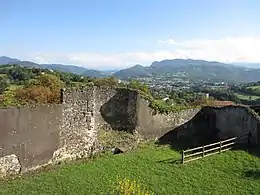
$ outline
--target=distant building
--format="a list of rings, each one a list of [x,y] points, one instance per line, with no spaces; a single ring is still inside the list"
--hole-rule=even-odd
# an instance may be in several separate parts
[[[209,99],[209,93],[199,93],[199,95],[202,99],[203,98]]]
[[[169,99],[169,98],[170,97],[166,97],[161,100],[165,101]]]

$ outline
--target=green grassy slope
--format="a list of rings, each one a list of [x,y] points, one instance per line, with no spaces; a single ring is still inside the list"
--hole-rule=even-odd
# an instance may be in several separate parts
[[[249,89],[251,90],[253,94],[260,95],[260,86],[259,85],[257,86],[251,86],[246,88]]]
[[[87,163],[80,163],[68,166],[64,166],[58,169],[36,175],[30,175],[11,181],[4,181],[0,182],[0,194],[46,194],[50,195],[59,194],[110,194],[111,190],[111,184],[116,181],[116,177],[118,176],[136,180],[142,186],[155,194],[251,194],[259,194],[260,190],[260,159],[244,151],[229,151],[183,165],[174,162],[180,158],[180,154],[167,147],[159,147],[151,146],[143,148],[138,151],[129,153],[112,156],[105,156],[91,161]]]
[[[260,96],[246,94],[240,93],[235,93],[236,96],[241,100],[256,100],[260,98]]]

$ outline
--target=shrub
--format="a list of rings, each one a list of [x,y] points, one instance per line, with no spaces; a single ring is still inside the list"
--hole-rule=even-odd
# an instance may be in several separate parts
[[[30,104],[41,104],[56,103],[60,103],[60,92],[58,91],[51,91],[49,88],[41,86],[31,86],[33,87],[18,89],[16,91],[16,96],[18,100],[22,100]]]
[[[60,103],[60,91],[64,84],[59,78],[53,75],[43,74],[45,75],[41,75],[35,79],[30,81],[24,88],[18,89],[15,91],[16,95],[16,98],[21,101],[24,101],[29,104],[45,104]]]
[[[20,107],[24,105],[24,100],[18,100],[16,97],[16,93],[13,91],[5,91],[4,93],[0,95],[0,106],[1,108],[10,107]]]

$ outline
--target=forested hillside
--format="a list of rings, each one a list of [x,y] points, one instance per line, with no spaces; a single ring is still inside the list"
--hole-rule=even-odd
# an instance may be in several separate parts
[[[87,68],[73,65],[54,64],[39,64],[29,61],[23,61],[16,59],[10,58],[5,56],[1,56],[3,57],[0,57],[0,65],[13,64],[19,65],[19,66],[23,67],[36,68],[40,68],[45,69],[43,68],[59,71],[76,74],[92,77],[99,78],[107,77],[109,74],[106,73],[101,71],[88,69]]]
[[[115,73],[115,76],[125,79],[129,78],[138,77],[158,77],[171,76],[177,78],[185,78],[193,80],[210,80],[218,82],[218,81],[222,81],[239,83],[248,82],[252,82],[260,80],[260,69],[246,68],[229,64],[226,64],[218,62],[212,62],[201,60],[194,60],[190,59],[186,60],[182,59],[177,59],[173,60],[164,60],[159,62],[157,61],[153,62],[150,66],[146,67],[139,65],[133,66],[133,67],[121,70]]]

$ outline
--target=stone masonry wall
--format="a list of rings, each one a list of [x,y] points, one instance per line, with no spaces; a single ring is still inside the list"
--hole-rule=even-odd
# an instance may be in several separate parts
[[[137,125],[138,133],[140,133],[145,138],[149,139],[153,139],[158,138],[162,136],[166,133],[176,128],[177,127],[182,125],[192,119],[200,110],[201,109],[189,109],[169,114],[157,114],[153,115],[153,111],[149,106],[149,102],[146,100],[140,97],[138,102],[137,115],[138,120]]]
[[[98,134],[100,130],[111,130],[124,131],[136,133],[146,139],[150,139],[163,138],[162,141],[166,142],[183,137],[189,137],[194,146],[203,143],[202,137],[209,141],[213,138],[222,139],[232,136],[240,136],[245,134],[251,132],[253,136],[252,143],[260,143],[260,117],[256,114],[252,113],[248,108],[236,106],[230,106],[219,108],[208,107],[201,109],[193,109],[185,110],[167,115],[165,114],[153,114],[153,110],[149,106],[149,102],[141,97],[136,91],[125,89],[117,89],[90,86],[77,89],[67,89],[62,92],[62,105],[42,106],[35,108],[20,108],[0,109],[0,176],[9,173],[13,174],[18,172],[23,171],[48,163],[58,163],[64,160],[73,160],[87,157],[98,149],[99,145]],[[15,163],[8,165],[5,163]]]
[[[242,106],[226,106],[224,107],[205,107],[200,110],[193,118],[186,123],[182,125],[177,127],[165,134],[159,139],[159,143],[163,144],[167,144],[176,145],[181,143],[183,145],[182,149],[194,147],[202,145],[206,145],[220,140],[224,140],[235,136],[240,138],[238,142],[247,142],[247,134],[251,132],[252,136],[250,140],[252,145],[260,144],[260,117],[253,111],[246,107]]]
[[[219,131],[219,137],[220,139],[224,139],[232,136],[236,136],[239,137],[249,133],[250,131],[252,134],[252,138],[251,140],[253,144],[257,144],[258,142],[260,145],[260,119],[258,115],[253,112],[255,111],[249,111],[249,109],[245,107],[239,106],[226,106],[228,107],[216,108],[212,108],[213,110],[216,114],[216,127]]]
[[[41,164],[44,164],[48,162],[52,159],[53,152],[58,149],[59,143],[59,127],[60,121],[62,117],[62,105],[53,105],[49,106],[41,106],[33,108],[29,107],[25,108],[16,108],[0,109],[0,157],[6,157],[4,156],[14,155],[18,158],[22,168],[21,172],[26,170]]]
[[[97,92],[95,98],[95,114],[96,128],[99,129],[103,128],[104,129],[121,130],[130,131],[130,132],[134,130],[136,125],[136,112],[137,92],[126,89],[122,89],[104,88],[100,87],[96,88]]]
[[[115,130],[132,132],[137,131],[142,137],[150,139],[154,139],[160,136],[170,130],[186,122],[194,117],[199,110],[200,109],[195,109],[185,110],[180,112],[167,115],[168,114],[159,114],[153,115],[153,110],[149,107],[149,103],[140,96],[138,92],[127,89],[119,89],[96,87],[95,89],[96,91],[95,96],[90,97],[95,99],[94,117],[96,130],[104,129],[108,130],[109,129]]]
[[[91,152],[92,152],[92,148],[96,141],[97,134],[96,133],[94,116],[95,114],[95,97],[96,91],[94,87],[87,87],[89,88],[75,89],[68,89],[64,90],[63,95],[63,103],[62,121],[60,127],[60,142],[59,149],[53,153],[53,162],[58,163],[65,160],[73,160],[88,157]]]
[[[97,136],[99,130],[115,130],[122,131],[120,130],[132,131],[135,129],[136,123],[136,102],[137,92],[125,89],[117,89],[102,87],[89,86],[81,89],[67,89],[63,91],[63,106],[62,121],[60,129],[60,142],[59,149],[53,154],[53,162],[58,163],[65,160],[72,160],[80,158],[86,158],[99,147],[99,143]]]

